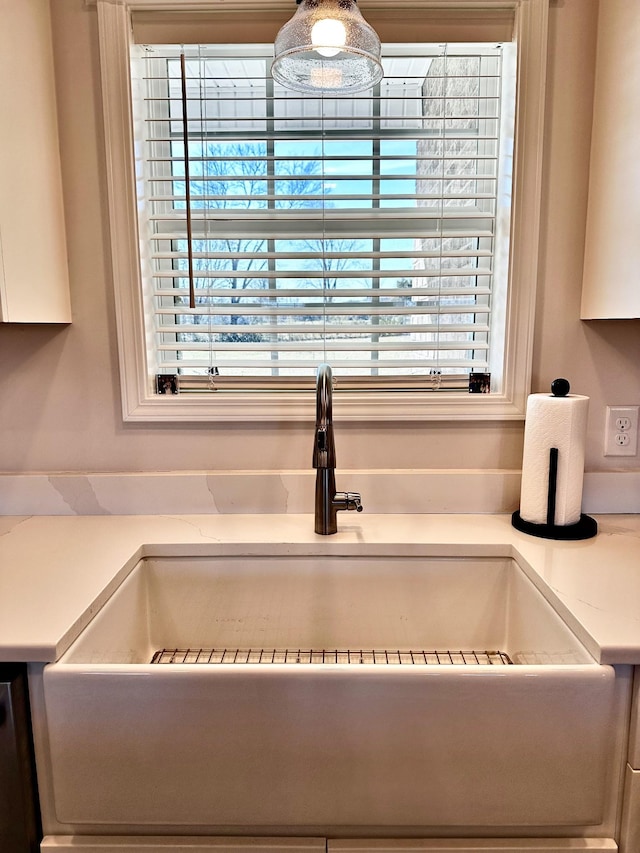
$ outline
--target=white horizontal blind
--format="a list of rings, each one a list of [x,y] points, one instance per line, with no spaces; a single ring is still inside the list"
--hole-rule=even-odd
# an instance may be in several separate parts
[[[319,362],[329,361],[336,375],[403,381],[489,370],[496,253],[498,206],[508,207],[509,186],[498,186],[512,151],[501,123],[502,45],[462,45],[397,46],[384,57],[385,77],[378,88],[355,96],[302,96],[277,86],[269,75],[272,48],[213,46],[144,46],[144,96],[137,125],[144,128],[144,172],[139,209],[148,302],[154,319],[148,336],[158,373],[205,374],[266,380],[314,375]]]

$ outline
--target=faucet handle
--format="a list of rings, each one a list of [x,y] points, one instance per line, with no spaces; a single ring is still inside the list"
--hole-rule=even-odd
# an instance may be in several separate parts
[[[351,493],[347,493],[347,510],[354,510],[358,512],[363,512],[363,507],[361,501],[361,493]]]
[[[364,510],[361,501],[361,494],[354,492],[337,492],[334,499],[334,505],[336,505],[338,510],[345,510],[361,512]]]

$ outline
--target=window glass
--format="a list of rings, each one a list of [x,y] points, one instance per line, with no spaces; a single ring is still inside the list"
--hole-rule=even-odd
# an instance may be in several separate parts
[[[247,57],[245,47],[147,45],[144,49],[144,98],[138,102],[137,127],[143,127],[144,174],[138,207],[149,263],[142,284],[154,315],[147,331],[149,349],[155,353],[156,373],[253,378],[313,376],[320,362],[329,360],[336,375],[376,378],[458,376],[464,385],[470,372],[491,371],[491,336],[504,337],[505,312],[492,313],[494,299],[504,302],[508,271],[496,272],[494,259],[510,238],[496,227],[498,185],[503,219],[511,201],[508,174],[513,142],[513,103],[505,103],[503,75],[505,44],[396,46],[384,59],[385,77],[378,87],[354,97],[302,96],[276,85],[270,77],[270,49]]]

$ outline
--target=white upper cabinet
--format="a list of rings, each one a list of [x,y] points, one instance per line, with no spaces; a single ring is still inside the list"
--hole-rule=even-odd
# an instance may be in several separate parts
[[[581,319],[640,318],[640,156],[640,3],[635,0],[607,0],[600,3],[593,125],[582,305]]]
[[[0,321],[28,323],[71,323],[68,271],[55,93],[51,26],[48,0],[0,0],[0,177]]]

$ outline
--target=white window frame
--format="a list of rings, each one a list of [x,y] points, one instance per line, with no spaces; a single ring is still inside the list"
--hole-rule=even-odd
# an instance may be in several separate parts
[[[137,212],[138,153],[134,141],[130,77],[131,14],[137,11],[208,11],[218,9],[246,14],[255,8],[294,12],[291,0],[207,0],[95,0],[98,14],[112,262],[124,421],[152,422],[247,421],[309,421],[315,416],[314,392],[260,391],[157,395],[146,364],[152,363],[146,348]],[[518,57],[511,246],[503,386],[501,394],[471,395],[462,392],[396,391],[341,391],[335,414],[341,421],[523,420],[530,385],[538,258],[546,68],[548,0],[393,0],[394,14],[430,10],[479,12],[509,8],[514,12]],[[367,0],[367,9],[387,9],[391,0]]]

